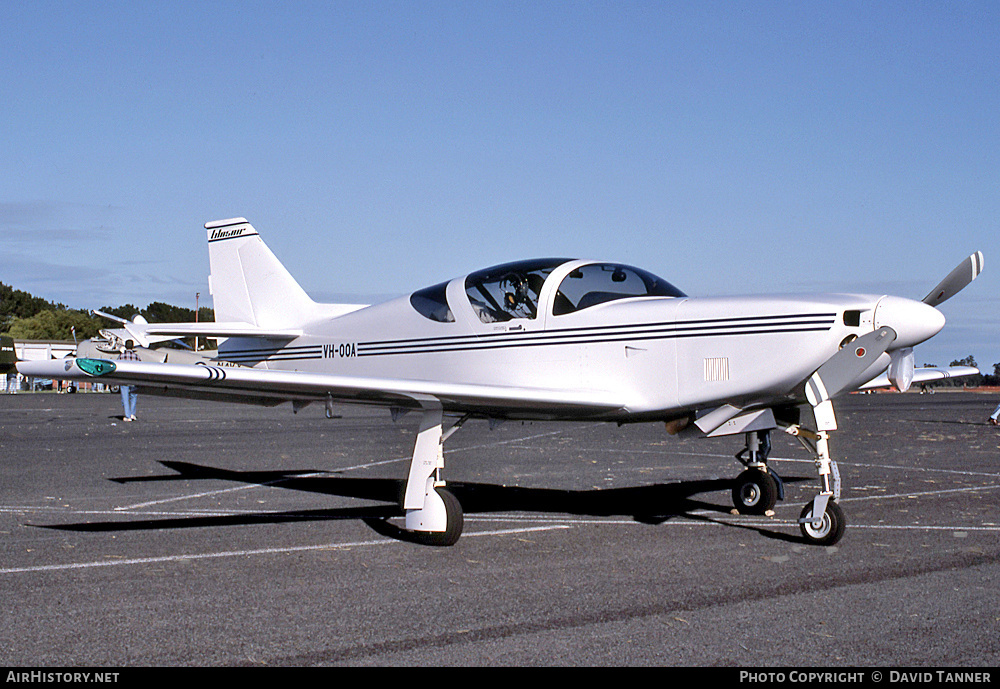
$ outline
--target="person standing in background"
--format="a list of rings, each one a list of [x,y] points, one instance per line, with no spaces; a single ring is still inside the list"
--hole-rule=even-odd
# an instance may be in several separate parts
[[[132,385],[121,385],[120,389],[124,411],[123,421],[128,422],[136,420],[136,405],[138,396],[136,386]],[[125,344],[125,348],[118,357],[118,360],[123,360],[140,361],[138,353],[134,350],[134,340],[127,340]]]

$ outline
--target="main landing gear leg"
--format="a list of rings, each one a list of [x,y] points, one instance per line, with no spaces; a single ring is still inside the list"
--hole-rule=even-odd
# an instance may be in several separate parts
[[[781,478],[766,464],[771,447],[769,430],[746,432],[746,447],[735,457],[748,468],[737,477],[732,490],[732,497],[734,505],[740,513],[762,515],[770,513],[779,499],[784,499],[784,490]]]
[[[443,453],[443,441],[460,426],[464,419],[455,424],[445,435],[442,431],[443,414],[441,404],[435,400],[421,402],[423,411],[409,471],[403,502],[405,513],[405,527],[419,543],[436,546],[450,546],[457,542],[462,532],[464,519],[460,503],[454,495],[446,489],[440,473],[444,466]]]
[[[842,538],[846,525],[844,514],[837,501],[840,497],[840,477],[836,462],[831,458],[829,450],[829,434],[825,429],[814,432],[799,426],[792,426],[785,430],[799,439],[802,444],[815,453],[817,467],[821,483],[821,491],[813,500],[805,505],[800,515],[799,521],[801,532],[807,540],[820,545],[834,545]],[[815,444],[810,445],[809,440]]]

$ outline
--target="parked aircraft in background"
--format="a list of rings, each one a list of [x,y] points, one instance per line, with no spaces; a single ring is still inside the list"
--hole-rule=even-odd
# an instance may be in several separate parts
[[[844,532],[839,473],[829,450],[828,434],[838,428],[832,399],[863,386],[881,373],[901,391],[924,374],[914,368],[913,347],[938,333],[946,321],[936,307],[969,284],[982,270],[983,256],[977,252],[964,261],[921,301],[882,295],[833,294],[694,298],[645,270],[608,261],[547,258],[497,265],[377,305],[319,304],[310,299],[244,218],[207,223],[215,323],[133,324],[128,329],[140,338],[199,336],[222,338],[214,364],[178,365],[79,358],[74,361],[18,365],[27,374],[148,385],[167,392],[271,404],[348,402],[389,407],[394,414],[414,409],[421,417],[402,502],[406,528],[416,540],[437,546],[456,543],[464,526],[461,505],[443,482],[443,442],[469,418],[666,423],[668,431],[745,436],[746,447],[739,456],[747,468],[736,480],[732,499],[741,512],[765,513],[783,496],[781,480],[767,463],[771,431],[779,428],[799,438],[815,455],[821,489],[801,511],[800,526],[805,539],[822,544],[835,544]]]
[[[115,359],[124,350],[127,341],[132,340],[139,359],[144,362],[183,364],[210,363],[216,362],[218,353],[215,349],[205,350],[197,350],[158,346],[178,340],[173,336],[150,336],[143,331],[149,324],[139,313],[130,321],[114,315],[95,310],[94,314],[119,323],[123,327],[102,329],[97,337],[81,342],[77,345],[76,354],[77,358],[102,358]]]
[[[7,335],[0,335],[0,375],[4,375],[14,370],[17,359],[13,339]]]
[[[16,370],[15,366],[17,359],[13,338],[7,335],[0,335],[0,378],[3,382],[4,392],[16,392]]]

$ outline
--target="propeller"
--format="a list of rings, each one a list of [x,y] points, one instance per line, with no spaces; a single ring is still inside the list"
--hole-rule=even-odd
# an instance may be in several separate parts
[[[814,407],[835,397],[846,390],[853,387],[857,380],[889,347],[896,338],[896,332],[891,327],[882,327],[877,330],[859,337],[843,347],[840,351],[825,362],[807,381],[805,389],[807,399]]]
[[[984,261],[982,252],[976,252],[963,261],[922,300],[925,305],[936,307],[962,290],[982,272]],[[891,360],[888,372],[888,378],[900,392],[904,392],[908,390],[912,382],[915,368],[913,350],[911,346],[897,348],[891,354]],[[930,330],[940,329],[932,321],[929,313],[926,319],[920,318],[918,313],[910,308],[912,321],[924,321]],[[892,303],[892,308],[898,313],[901,309],[899,304],[889,300],[884,301],[887,308]],[[925,334],[921,334],[917,339],[922,339]],[[943,317],[940,323],[943,327]],[[880,303],[880,308],[884,308]]]
[[[812,405],[818,431],[829,431],[838,429],[832,403],[832,399],[841,393],[856,386],[858,378],[876,362],[896,339],[896,333],[891,327],[883,326],[852,341],[844,346],[821,366],[805,383],[805,394],[808,402]]]
[[[922,300],[926,304],[935,307],[955,295],[970,283],[982,272],[984,260],[983,253],[977,251],[959,264],[951,273]]]

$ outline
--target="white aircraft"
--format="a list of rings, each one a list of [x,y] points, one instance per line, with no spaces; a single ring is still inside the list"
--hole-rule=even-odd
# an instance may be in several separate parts
[[[145,332],[148,322],[141,314],[136,314],[131,321],[97,310],[91,310],[94,314],[119,323],[123,327],[100,330],[98,336],[79,343],[76,348],[75,357],[80,358],[116,358],[126,347],[126,343],[131,339],[135,351],[141,361],[178,364],[216,363],[218,351],[214,350],[192,350],[157,346],[169,342],[176,342],[178,338],[169,336],[151,336]]]
[[[767,464],[771,430],[780,428],[800,439],[815,455],[821,490],[802,510],[799,527],[807,541],[835,544],[844,532],[839,473],[829,451],[828,436],[837,426],[832,400],[865,384],[883,372],[900,391],[926,374],[914,367],[913,347],[938,333],[946,319],[935,307],[965,287],[982,270],[983,254],[972,254],[920,302],[897,297],[841,294],[690,298],[659,277],[639,269],[610,262],[562,259],[528,260],[487,268],[378,305],[318,304],[308,297],[244,218],[207,223],[215,323],[129,324],[129,330],[147,338],[197,335],[222,338],[215,365],[189,365],[88,359],[17,364],[25,375],[139,384],[167,393],[274,404],[290,400],[295,409],[312,402],[344,402],[388,406],[394,415],[415,409],[421,416],[402,503],[406,529],[419,543],[454,545],[464,526],[461,506],[442,480],[444,441],[469,418],[666,423],[668,432],[696,432],[710,436],[745,435],[746,447],[738,456],[746,467],[733,487],[733,503],[744,513],[766,513],[784,496],[781,480]]]

